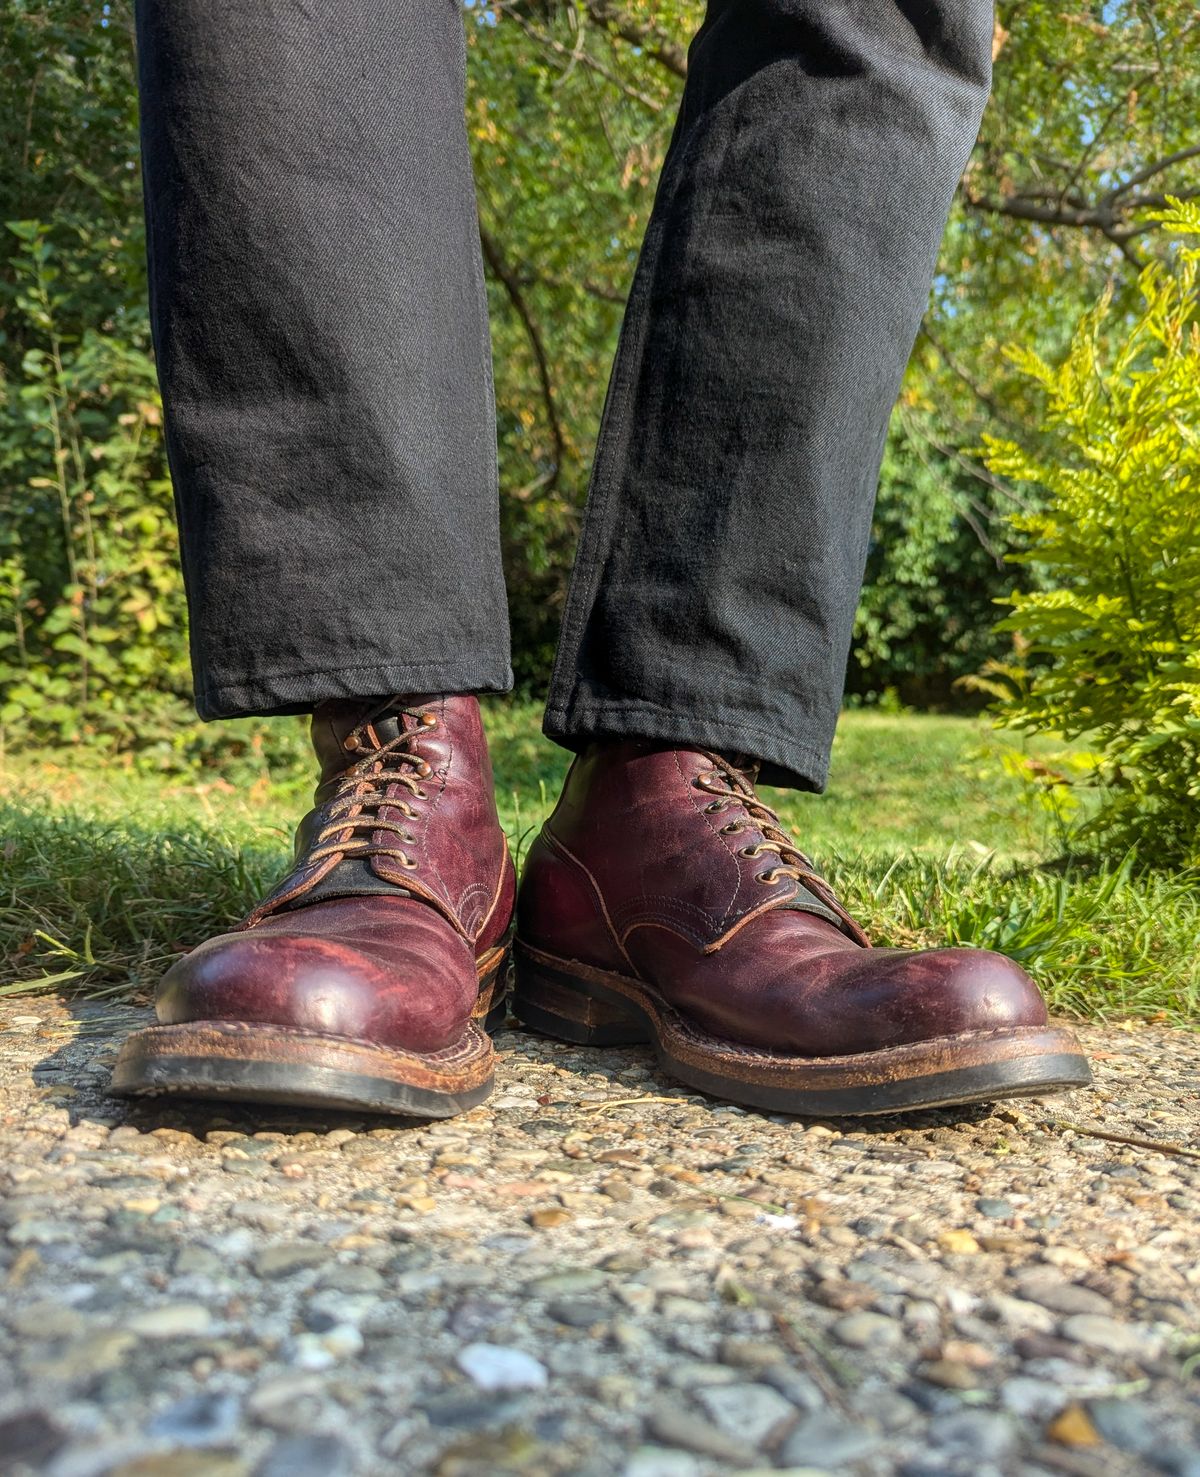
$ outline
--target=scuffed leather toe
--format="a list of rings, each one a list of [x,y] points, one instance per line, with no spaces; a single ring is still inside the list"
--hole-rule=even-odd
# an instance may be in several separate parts
[[[276,914],[252,928],[213,938],[176,963],[162,978],[155,1005],[162,1024],[220,1020],[277,1025],[423,1052],[440,1051],[460,1037],[479,990],[472,948],[441,916],[418,900],[400,897],[350,897],[316,903],[296,912]]]

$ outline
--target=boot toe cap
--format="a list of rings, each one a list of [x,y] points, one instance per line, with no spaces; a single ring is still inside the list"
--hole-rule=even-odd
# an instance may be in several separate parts
[[[332,902],[305,909],[303,922],[281,915],[260,926],[214,938],[175,963],[161,979],[155,1004],[162,1024],[217,1020],[277,1026],[421,1052],[441,1050],[461,1037],[478,990],[471,949],[441,920],[418,904],[397,930],[394,917],[384,914],[379,927],[364,929],[361,912]]]

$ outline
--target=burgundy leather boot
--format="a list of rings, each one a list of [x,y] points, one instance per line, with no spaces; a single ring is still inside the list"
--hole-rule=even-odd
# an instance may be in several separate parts
[[[599,1044],[652,1042],[665,1069],[690,1087],[755,1108],[820,1116],[878,1113],[964,1103],[1088,1084],[1091,1072],[1072,1032],[1049,1025],[1044,1003],[1031,979],[1007,957],[981,950],[947,948],[913,952],[873,947],[753,788],[753,770],[714,753],[625,742],[591,746],[573,765],[556,809],[530,851],[518,902],[515,1011],[528,1026],[569,1041]]]
[[[515,891],[514,872],[495,807],[491,769],[477,702],[468,696],[325,703],[313,714],[312,737],[321,768],[315,807],[299,825],[294,869],[236,930],[209,940],[172,966],[158,986],[156,1024],[126,1041],[114,1069],[113,1090],[121,1094],[180,1094],[446,1118],[476,1105],[492,1091],[493,1051],[487,1031],[504,1017],[505,959]]]

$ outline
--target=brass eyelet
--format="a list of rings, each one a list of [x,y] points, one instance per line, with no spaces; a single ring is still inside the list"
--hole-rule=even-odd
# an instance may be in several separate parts
[[[749,859],[758,857],[761,853],[761,848],[756,845],[741,848],[739,854],[741,857]]]
[[[755,879],[756,882],[763,885],[776,885],[780,879],[774,870],[767,872],[756,874]]]
[[[744,828],[742,822],[734,821],[727,824],[721,828],[721,834],[730,835],[740,833]]]

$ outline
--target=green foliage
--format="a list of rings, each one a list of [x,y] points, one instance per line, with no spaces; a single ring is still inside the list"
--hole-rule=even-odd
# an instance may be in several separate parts
[[[1200,258],[1200,248],[1182,242],[1172,265],[1153,264],[1142,273],[1143,311],[1119,344],[1105,353],[1100,334],[1111,305],[1108,293],[1082,321],[1064,361],[1054,368],[1031,350],[1013,351],[1011,358],[1046,393],[1046,445],[1037,456],[1011,441],[988,438],[988,464],[1004,477],[1038,485],[1047,495],[1043,508],[1013,520],[1032,543],[1024,559],[1038,561],[1054,588],[1013,594],[1004,629],[1021,633],[1034,661],[1046,664],[1001,707],[1003,721],[1031,731],[1086,738],[1096,752],[1093,781],[1103,787],[1103,803],[1082,829],[1113,853],[1135,845],[1154,864],[1200,864]],[[1176,203],[1162,218],[1172,233],[1200,237],[1200,206]]]
[[[21,245],[9,260],[16,281],[9,311],[26,338],[21,381],[9,387],[0,451],[8,505],[0,538],[0,723],[71,740],[84,736],[127,746],[142,737],[156,705],[186,693],[188,681],[181,588],[177,569],[170,492],[157,431],[161,418],[152,362],[142,347],[118,337],[72,328],[68,314],[73,284],[60,270],[48,227],[35,222],[8,223]]]
[[[130,0],[9,0],[0,15],[0,387],[5,419],[0,434],[0,736],[8,745],[81,735],[172,768],[227,752],[252,763],[252,737],[189,726],[184,619],[149,348]],[[998,346],[1025,342],[1051,360],[1064,351],[1067,326],[1116,279],[1105,335],[1122,335],[1137,305],[1137,265],[1163,252],[1155,213],[1168,186],[1181,195],[1200,184],[1200,157],[1190,150],[1200,95],[1194,0],[1122,1],[1065,10],[1050,0],[999,0],[995,93],[946,238],[928,317],[911,363],[886,462],[850,686],[863,701],[950,702],[953,678],[1000,654],[988,605],[1010,587],[1013,498],[1033,512],[1039,493],[988,475],[965,451],[990,433],[1038,454],[1033,389]],[[503,541],[519,681],[538,689],[548,674],[620,316],[687,69],[686,44],[704,14],[703,0],[477,0],[464,4],[469,54],[468,130],[475,159],[495,350]],[[1036,565],[1023,567],[1023,587],[1042,577]]]
[[[1003,555],[1014,543],[1001,526],[989,526],[990,511],[977,496],[977,483],[946,457],[931,453],[920,436],[909,432],[903,410],[895,418],[887,444],[847,681],[848,696],[870,704],[887,704],[889,692],[906,703],[925,708],[963,706],[962,690],[954,684],[1003,651],[1006,641],[993,628],[995,602],[1012,588],[1013,579]]]

